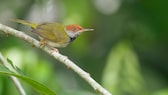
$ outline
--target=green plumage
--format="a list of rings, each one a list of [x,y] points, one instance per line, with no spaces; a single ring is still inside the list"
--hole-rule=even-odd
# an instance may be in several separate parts
[[[62,24],[54,23],[46,23],[38,25],[35,29],[34,28],[32,32],[36,33],[37,34],[43,38],[50,41],[55,42],[59,44],[62,44],[70,42],[69,41],[69,37],[65,31],[64,26],[60,25]]]
[[[18,19],[14,19],[13,21],[29,26],[33,28],[32,32],[36,33],[41,39],[45,39],[47,44],[54,47],[63,47],[67,46],[70,40],[70,38],[66,32],[63,25],[62,25],[58,23],[48,23],[38,24],[22,20]]]

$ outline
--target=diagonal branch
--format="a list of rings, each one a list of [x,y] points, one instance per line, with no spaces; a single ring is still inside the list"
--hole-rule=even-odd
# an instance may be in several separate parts
[[[19,31],[4,25],[0,24],[0,31],[1,29],[4,33],[13,35],[17,37],[26,41],[32,45],[38,48],[40,48],[47,53],[52,56],[56,59],[58,60],[69,68],[73,70],[75,72],[87,82],[88,82],[91,87],[97,92],[101,93],[103,95],[113,95],[109,92],[98,83],[86,72],[79,67],[73,62],[67,58],[67,57],[63,55],[58,52],[53,52],[53,49],[47,46],[44,46],[42,49],[40,46],[40,42],[24,33],[24,32]]]

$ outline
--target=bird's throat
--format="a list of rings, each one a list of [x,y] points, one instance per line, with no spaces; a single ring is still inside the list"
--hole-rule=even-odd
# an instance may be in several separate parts
[[[71,42],[75,40],[77,38],[75,37],[70,37],[70,41],[68,42]]]

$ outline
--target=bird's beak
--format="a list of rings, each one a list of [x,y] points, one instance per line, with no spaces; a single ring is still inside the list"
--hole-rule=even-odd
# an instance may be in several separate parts
[[[78,32],[80,33],[88,31],[94,31],[94,29],[83,29]]]

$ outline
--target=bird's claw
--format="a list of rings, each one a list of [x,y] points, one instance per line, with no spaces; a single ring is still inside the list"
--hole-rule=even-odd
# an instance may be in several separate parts
[[[52,48],[52,51],[54,52],[58,52],[60,51],[56,48]]]
[[[46,44],[46,40],[45,39],[41,39],[40,42],[40,46],[41,48]]]

